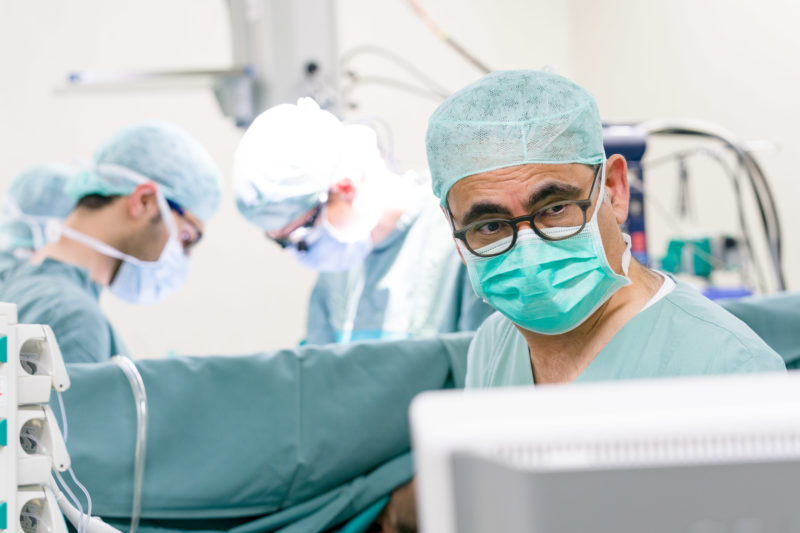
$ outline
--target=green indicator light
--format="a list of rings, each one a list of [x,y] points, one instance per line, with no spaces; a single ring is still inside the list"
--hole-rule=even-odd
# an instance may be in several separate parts
[[[0,422],[0,446],[7,446],[7,420],[3,418]]]
[[[0,339],[0,363],[7,363],[7,351],[8,345],[7,336],[2,336]]]

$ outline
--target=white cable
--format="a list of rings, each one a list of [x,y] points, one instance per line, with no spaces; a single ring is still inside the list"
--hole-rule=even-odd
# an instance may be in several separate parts
[[[73,481],[81,490],[85,496],[87,500],[87,511],[85,515],[85,519],[84,532],[85,533],[89,520],[92,515],[92,500],[90,495],[88,491],[85,487],[77,478],[71,466],[68,470]]]
[[[60,491],[55,481],[51,478],[50,486],[55,497],[58,505],[62,512],[75,528],[81,531],[81,529],[86,533],[123,533],[104,522],[100,518],[87,516],[85,526],[79,527],[84,515],[68,501],[67,497]]]
[[[89,520],[91,516],[92,504],[91,496],[85,487],[77,478],[71,466],[68,470],[72,479],[81,490],[86,497],[87,501],[87,512],[84,514],[80,502],[57,471],[56,475],[59,480],[77,505],[81,515],[81,526],[83,529],[78,533],[85,533]],[[60,410],[62,425],[62,432],[65,445],[67,444],[68,430],[67,418],[61,391],[56,391]]]
[[[393,133],[391,127],[386,120],[375,114],[367,114],[346,122],[353,124],[367,124],[368,126],[372,123],[380,125],[385,136],[387,146],[383,147],[380,136],[378,136],[379,140],[379,150],[393,172],[400,173],[395,156],[395,145]]]
[[[411,62],[390,50],[378,46],[370,45],[362,45],[351,49],[340,57],[340,69],[344,71],[355,56],[366,54],[376,55],[383,58],[405,70],[423,84],[427,89],[443,98],[447,98],[451,93],[418,68]]]
[[[85,531],[84,520],[86,515],[83,511],[83,508],[79,499],[75,495],[61,475],[57,470],[53,470],[56,478],[67,495],[73,506],[76,508],[79,515],[79,523],[77,524],[73,523],[79,533],[84,533]],[[51,480],[51,487],[55,494],[63,496],[59,487],[59,485]]]
[[[642,163],[642,169],[648,169],[670,163],[682,157],[687,158],[699,155],[704,155],[713,159],[722,169],[729,178],[733,187],[737,203],[737,209],[739,216],[739,224],[744,244],[744,251],[747,255],[742,261],[742,274],[743,280],[746,284],[748,279],[745,270],[748,266],[744,261],[749,261],[750,265],[755,273],[756,282],[754,284],[764,293],[768,291],[765,278],[758,262],[755,257],[750,230],[745,216],[741,190],[739,173],[735,171],[724,161],[721,151],[708,148],[701,147],[676,152],[652,159]],[[665,209],[650,196],[645,195],[647,201],[651,202],[662,211],[661,215],[670,227],[675,231],[674,221],[666,213]],[[644,194],[643,185],[632,183],[632,187],[637,188]],[[740,172],[743,168],[741,161],[738,168]],[[697,252],[701,250],[693,245]]]
[[[132,504],[131,523],[129,533],[136,533],[141,513],[141,504],[146,456],[146,445],[148,412],[146,392],[142,377],[133,361],[126,357],[118,355],[110,359],[120,367],[128,380],[134,397],[137,416],[137,433],[135,449]]]
[[[656,209],[670,228],[675,232],[679,234],[684,233],[681,229],[668,214],[668,210],[661,204],[651,196],[644,194],[645,201],[656,207]],[[696,243],[690,242],[685,243],[692,247],[695,253],[701,257],[710,264],[715,265],[716,268],[720,269],[724,267],[723,262],[699,247]],[[643,182],[637,178],[629,176],[629,183],[632,188],[644,193]]]

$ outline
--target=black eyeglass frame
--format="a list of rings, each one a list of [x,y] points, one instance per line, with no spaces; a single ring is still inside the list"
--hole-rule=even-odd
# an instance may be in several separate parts
[[[197,236],[193,242],[189,243],[185,246],[185,249],[191,249],[201,241],[203,237],[203,233],[192,222],[185,218],[185,211],[183,207],[178,203],[166,198],[167,203],[169,208],[175,212],[193,227]]]
[[[328,194],[327,193],[322,194],[317,204],[313,209],[312,213],[306,222],[294,229],[290,234],[283,238],[270,238],[283,249],[293,246],[300,247],[305,247],[304,239],[296,240],[291,238],[292,233],[302,228],[308,229],[314,227],[328,199]]]
[[[495,257],[508,252],[515,246],[518,236],[518,227],[520,223],[527,222],[536,234],[544,240],[553,241],[561,241],[573,237],[582,231],[587,222],[587,212],[594,202],[599,190],[598,183],[600,182],[599,178],[602,174],[602,165],[596,165],[595,174],[588,198],[583,200],[564,200],[551,203],[537,210],[531,214],[509,219],[488,219],[476,221],[459,230],[453,230],[453,236],[464,243],[469,252],[478,257]],[[535,218],[547,210],[556,206],[575,205],[581,209],[583,216],[583,222],[574,232],[567,235],[550,236],[541,231],[534,222]],[[512,239],[507,249],[495,253],[483,254],[474,251],[467,241],[467,232],[477,226],[491,223],[510,224],[512,229]],[[448,206],[447,210],[451,221],[451,227],[453,223],[453,216]]]

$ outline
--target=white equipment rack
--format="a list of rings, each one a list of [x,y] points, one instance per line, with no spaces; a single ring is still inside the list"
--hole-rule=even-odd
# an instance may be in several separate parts
[[[69,380],[61,354],[50,326],[18,324],[16,304],[0,303],[0,532],[27,533],[59,533],[68,531],[54,496],[48,487],[51,470],[66,471],[71,463],[62,436],[49,404],[51,390],[63,391],[69,388]]]

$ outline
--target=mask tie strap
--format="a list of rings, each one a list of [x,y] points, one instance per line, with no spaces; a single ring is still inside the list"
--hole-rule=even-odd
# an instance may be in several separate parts
[[[626,247],[621,259],[621,264],[623,273],[627,278],[628,274],[632,256],[631,251],[631,243],[632,243],[630,235],[624,232],[622,235],[626,243]]]
[[[104,255],[139,265],[143,265],[148,263],[132,256],[125,254],[105,243],[95,238],[91,237],[72,228],[67,226],[62,226],[60,231],[63,236],[89,247]]]

